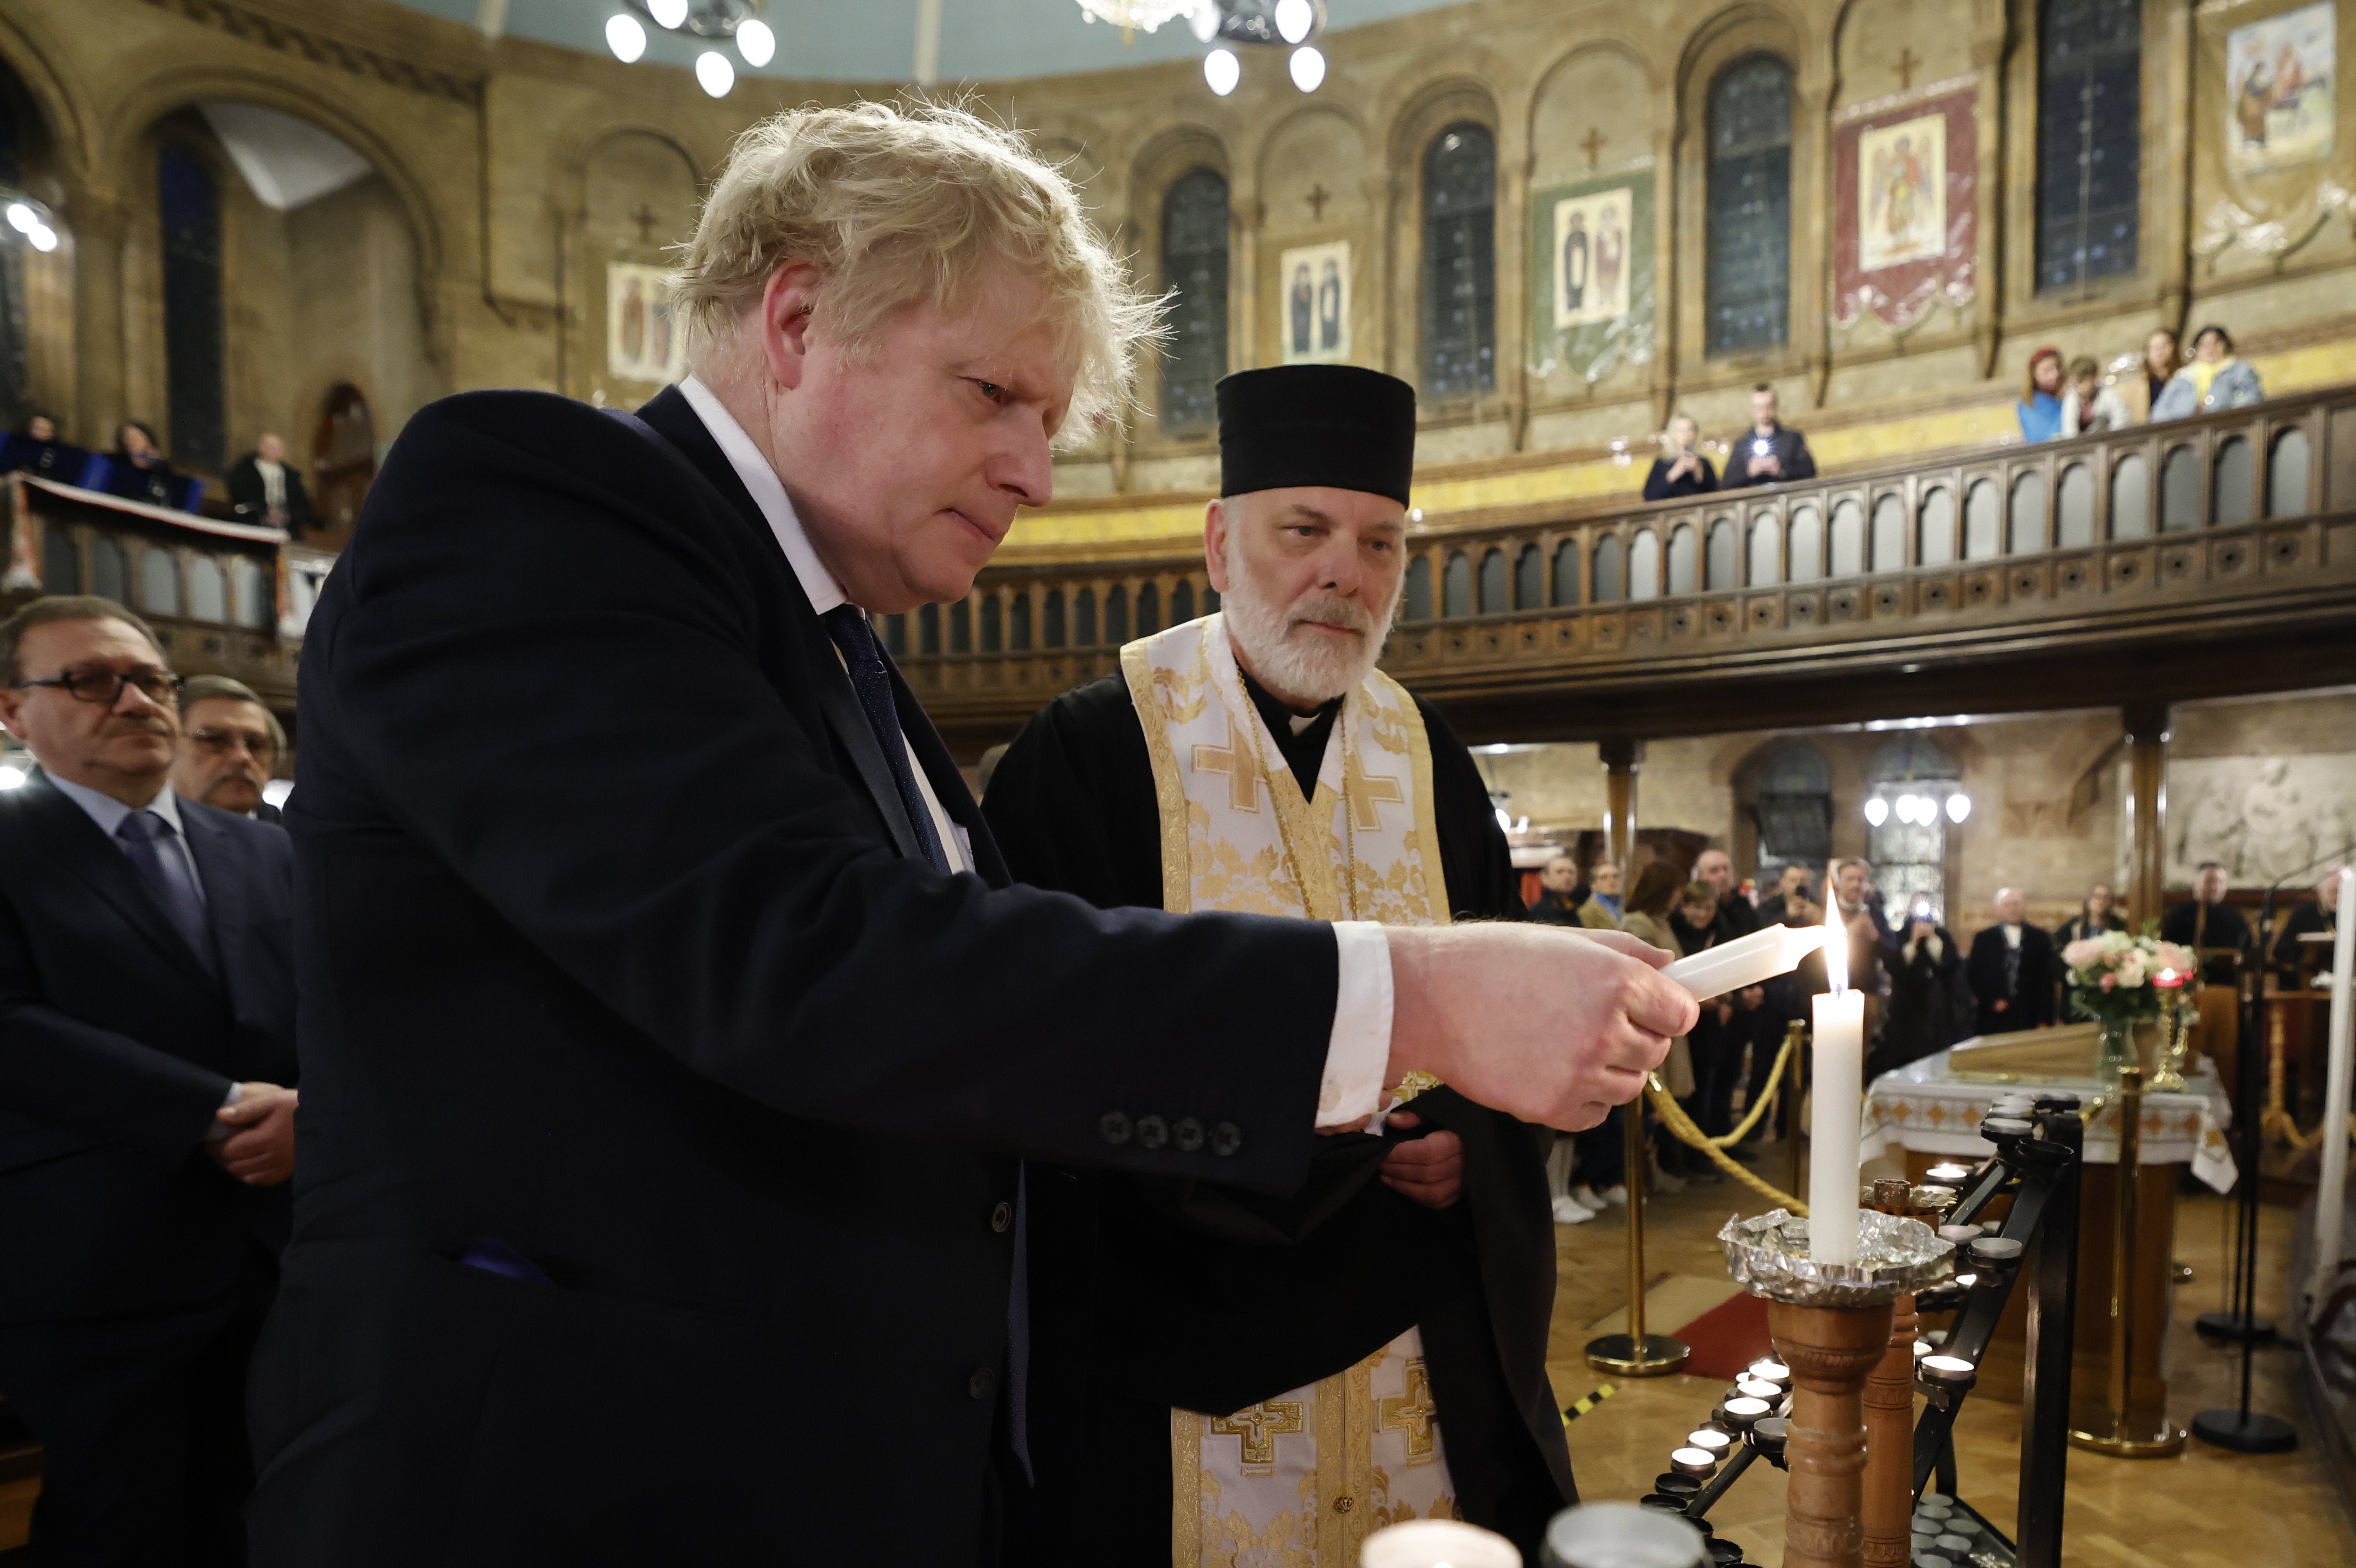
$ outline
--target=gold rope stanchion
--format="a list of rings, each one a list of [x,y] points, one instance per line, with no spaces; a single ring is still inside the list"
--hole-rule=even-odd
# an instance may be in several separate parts
[[[1803,1059],[1797,1047],[1804,1037],[1805,1025],[1801,1019],[1792,1019],[1787,1026],[1785,1040],[1790,1051],[1788,1062],[1788,1091],[1790,1102],[1785,1117],[1791,1150],[1791,1189],[1795,1192],[1806,1190],[1803,1161],[1802,1121],[1805,1104],[1803,1083]]]
[[[1640,1094],[1623,1108],[1626,1164],[1623,1179],[1627,1191],[1629,1296],[1627,1333],[1598,1337],[1585,1347],[1585,1356],[1590,1367],[1627,1376],[1644,1377],[1664,1375],[1680,1371],[1691,1354],[1690,1347],[1670,1337],[1647,1333],[1644,1319],[1645,1285],[1643,1243],[1644,1193],[1648,1168],[1642,1123],[1644,1097]]]
[[[1796,1216],[1805,1217],[1808,1211],[1804,1200],[1780,1190],[1725,1154],[1717,1142],[1702,1133],[1655,1076],[1648,1082],[1648,1092],[1664,1126],[1682,1142],[1708,1155],[1719,1168]]]

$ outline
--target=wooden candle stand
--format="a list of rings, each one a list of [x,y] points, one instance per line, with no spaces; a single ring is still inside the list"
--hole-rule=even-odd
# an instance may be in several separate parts
[[[1777,1356],[1792,1370],[1795,1392],[1786,1452],[1789,1483],[1783,1562],[1787,1568],[1864,1568],[1862,1520],[1867,1443],[1862,1398],[1868,1378],[1890,1352],[1894,1313],[1890,1304],[1847,1307],[1795,1305],[1770,1299],[1769,1324]]]
[[[1912,1559],[1912,1540],[1914,1398],[1914,1346],[1919,1322],[1913,1295],[1896,1298],[1886,1350],[1869,1376],[1862,1397],[1867,1451],[1861,1508],[1862,1562],[1869,1568],[1906,1568]]]

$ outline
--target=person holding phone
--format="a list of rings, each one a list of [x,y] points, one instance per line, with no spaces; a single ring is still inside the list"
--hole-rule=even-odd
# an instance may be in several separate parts
[[[1660,440],[1662,451],[1654,462],[1644,489],[1644,500],[1655,501],[1714,491],[1719,486],[1713,464],[1697,450],[1697,426],[1688,414],[1679,413],[1671,417]]]
[[[1872,1070],[1879,1073],[1949,1048],[1969,1030],[1970,1004],[1961,989],[1962,954],[1952,933],[1938,923],[1932,899],[1919,894],[1912,902],[1897,955],[1889,966],[1891,983],[1889,1020]]]
[[[1780,423],[1776,391],[1769,383],[1761,382],[1750,394],[1753,425],[1732,443],[1722,487],[1730,488],[1760,485],[1815,477],[1816,468],[1804,434]]]

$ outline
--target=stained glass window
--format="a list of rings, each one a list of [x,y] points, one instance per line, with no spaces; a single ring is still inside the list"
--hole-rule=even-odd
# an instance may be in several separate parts
[[[220,469],[226,440],[221,251],[219,193],[211,173],[195,153],[168,143],[160,152],[159,200],[162,232],[169,455],[178,466]]]
[[[1459,123],[1440,133],[1426,150],[1423,167],[1422,389],[1426,397],[1464,396],[1494,389],[1495,382],[1495,150],[1493,133],[1475,123]]]
[[[1172,333],[1163,367],[1161,424],[1166,432],[1182,434],[1205,432],[1215,424],[1215,386],[1226,370],[1229,192],[1226,179],[1212,169],[1197,166],[1170,186],[1162,208],[1162,278],[1173,294],[1167,320]]]
[[[2043,7],[2038,107],[2037,290],[2066,291],[2136,269],[2139,208],[2142,7],[2139,0],[2047,0]]]
[[[1793,74],[1790,66],[1773,55],[1753,54],[1736,60],[1720,74],[1710,90],[1707,214],[1707,352],[1719,354],[1774,347],[1788,340]]]

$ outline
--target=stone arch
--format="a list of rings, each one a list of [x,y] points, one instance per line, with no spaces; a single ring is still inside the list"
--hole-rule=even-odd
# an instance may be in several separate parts
[[[59,52],[37,32],[38,16],[0,16],[0,65],[11,72],[39,112],[63,181],[70,187],[88,179],[95,149],[95,128],[100,115],[80,76],[60,71],[52,61]],[[61,211],[70,207],[70,201],[60,203]]]

